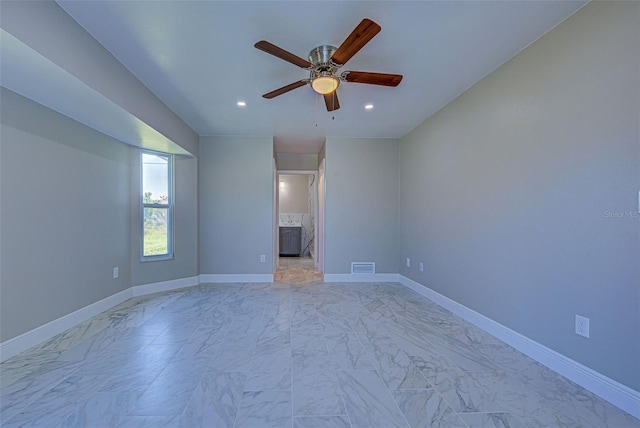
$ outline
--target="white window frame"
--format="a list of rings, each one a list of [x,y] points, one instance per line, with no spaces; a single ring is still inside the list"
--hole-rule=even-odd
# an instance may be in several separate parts
[[[141,262],[169,260],[174,258],[174,187],[174,157],[172,154],[144,149],[140,149],[140,160],[139,162],[140,168],[140,258]],[[168,159],[168,196],[166,204],[144,203],[144,192],[143,179],[144,171],[143,154],[150,154]],[[145,208],[163,208],[167,209],[167,254],[144,256],[144,216]]]

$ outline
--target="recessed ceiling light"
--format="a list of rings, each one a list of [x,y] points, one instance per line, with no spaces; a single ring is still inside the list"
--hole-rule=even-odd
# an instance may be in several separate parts
[[[238,101],[237,104],[238,107],[244,107],[246,106],[246,102],[244,101]]]
[[[372,110],[374,107],[374,105],[372,104],[366,104],[364,108],[367,110]]]

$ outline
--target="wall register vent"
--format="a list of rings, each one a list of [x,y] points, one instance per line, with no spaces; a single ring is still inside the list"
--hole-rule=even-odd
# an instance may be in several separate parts
[[[351,273],[354,274],[375,274],[375,262],[352,262],[351,265]]]

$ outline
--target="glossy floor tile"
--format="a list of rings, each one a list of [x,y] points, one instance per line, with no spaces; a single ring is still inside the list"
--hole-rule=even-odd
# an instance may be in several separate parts
[[[0,424],[4,427],[308,427],[585,427],[638,428],[640,421],[563,378],[407,288],[395,283],[326,284],[293,274],[291,283],[247,284],[210,284],[132,299],[0,364]],[[283,264],[309,263],[309,260],[292,260]]]

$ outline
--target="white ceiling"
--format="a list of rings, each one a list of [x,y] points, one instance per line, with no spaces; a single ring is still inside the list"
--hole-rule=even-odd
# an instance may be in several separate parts
[[[326,136],[344,137],[399,138],[580,8],[585,2],[557,1],[326,1],[58,1],[59,5],[103,45],[169,107],[200,135],[274,136],[278,153],[316,153]],[[254,48],[256,41],[266,40],[304,58],[312,48],[322,44],[339,45],[365,16],[380,24],[383,30],[341,69],[404,74],[404,79],[397,89],[343,82],[338,91],[341,108],[333,113],[326,112],[323,99],[306,86],[269,100],[262,98],[262,94],[307,77],[306,71]],[[235,105],[240,99],[248,104],[243,109]],[[374,110],[364,110],[366,103],[374,103]]]

